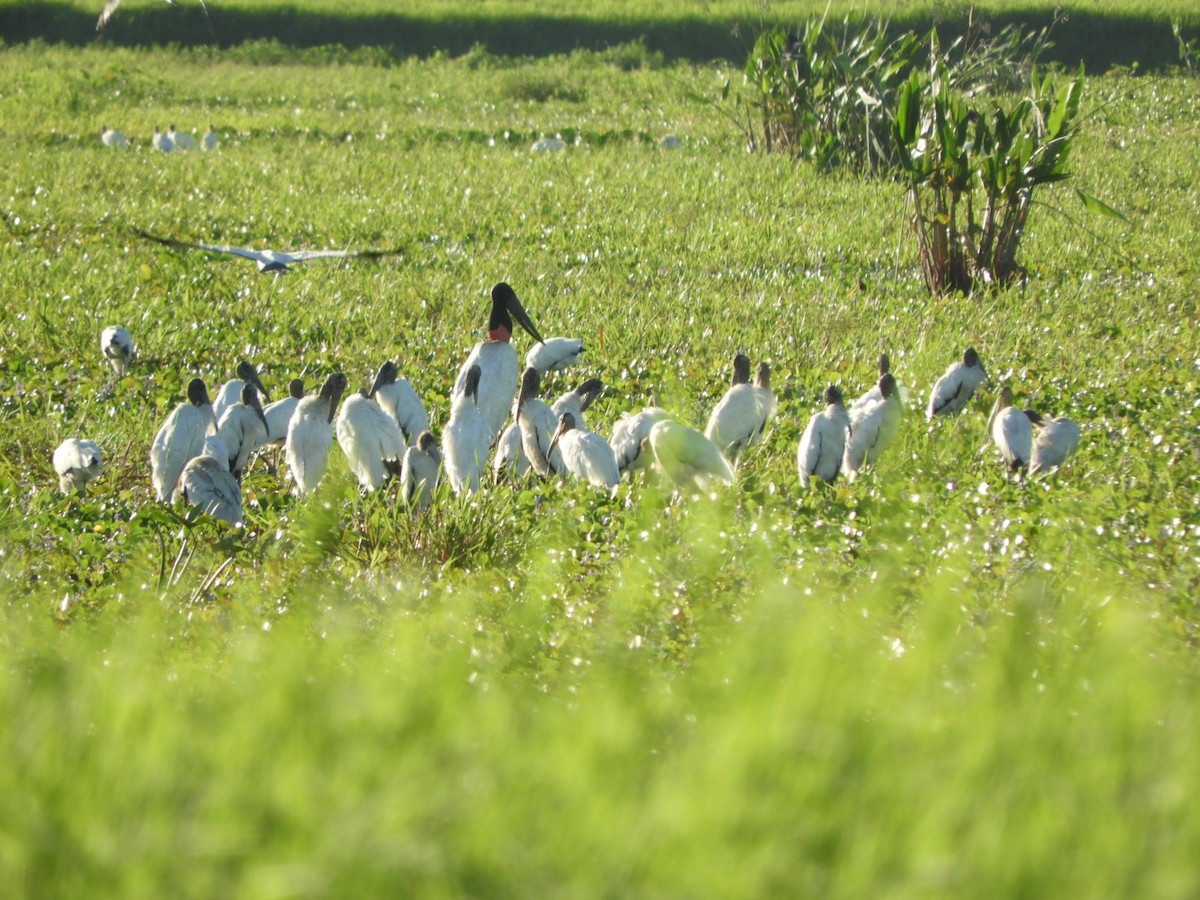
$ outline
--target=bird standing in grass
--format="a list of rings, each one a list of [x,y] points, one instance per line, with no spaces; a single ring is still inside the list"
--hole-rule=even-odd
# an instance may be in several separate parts
[[[181,132],[177,131],[174,124],[170,124],[168,130],[167,135],[174,144],[176,149],[182,151],[187,151],[194,150],[196,146],[196,142],[192,135],[186,132]]]
[[[1045,419],[1033,410],[1025,410],[1026,415],[1036,430],[1029,470],[1031,475],[1049,471],[1054,468],[1059,468],[1077,451],[1081,438],[1081,431],[1078,425],[1068,418],[1062,416]]]
[[[477,387],[478,399],[477,408],[482,414],[490,432],[488,443],[489,449],[501,432],[517,393],[519,371],[517,354],[511,343],[514,320],[539,343],[543,340],[511,287],[507,283],[501,282],[493,287],[491,294],[492,303],[486,340],[476,344],[461,368],[451,395],[452,404],[465,394],[468,374],[473,366],[480,370]],[[443,434],[448,465],[450,453],[448,437]]]
[[[715,480],[730,485],[735,479],[735,473],[730,463],[718,447],[703,434],[697,430],[668,419],[662,419],[652,426],[646,439],[649,449],[662,471],[679,487],[694,487],[706,491]]]
[[[200,145],[202,151],[213,151],[217,149],[219,145],[219,137],[214,125],[210,124],[208,129],[202,137]]]
[[[333,420],[342,395],[347,385],[346,376],[336,373],[326,379],[318,395],[307,396],[299,402],[289,423],[285,451],[290,473],[301,496],[311,493],[317,486],[327,470],[329,453],[334,435]]]
[[[168,134],[161,132],[156,125],[154,128],[151,142],[153,149],[166,153],[175,151],[175,144]]]
[[[103,354],[118,377],[124,377],[134,356],[134,349],[131,334],[127,329],[121,326],[108,326],[101,331],[100,346]]]
[[[480,389],[481,371],[479,365],[472,365],[467,373],[463,391],[454,396],[449,420],[443,434],[445,471],[455,494],[478,492],[480,483],[480,473],[485,464],[493,439],[491,426],[477,402]]]
[[[429,428],[429,418],[422,402],[409,382],[399,375],[397,365],[389,360],[380,367],[368,396],[374,399],[377,404],[398,424],[407,445],[414,442],[419,434]]]
[[[765,362],[760,362],[756,371],[754,390],[755,396],[758,403],[759,424],[750,442],[752,445],[761,443],[767,426],[775,416],[778,410],[778,401],[771,388],[771,370],[769,364]]]
[[[348,397],[343,403],[336,422],[337,439],[354,473],[363,489],[369,492],[380,488],[389,476],[399,475],[407,446],[399,426],[394,419],[362,392]]]
[[[540,375],[550,371],[558,371],[580,364],[580,358],[586,349],[582,340],[563,337],[553,337],[535,345],[526,355],[526,366],[536,368]]]
[[[668,418],[667,412],[652,399],[651,406],[636,413],[623,413],[614,427],[610,443],[619,468],[622,473],[639,469],[652,457],[651,453],[644,452],[648,449],[647,440],[651,430],[655,424]]]
[[[299,403],[305,397],[305,387],[302,379],[296,378],[289,382],[287,397],[270,403],[263,408],[263,412],[267,425],[267,444],[276,447],[282,447],[286,440],[289,423]]]
[[[186,464],[203,451],[205,438],[216,434],[217,423],[203,380],[194,377],[189,383],[187,390],[187,401],[174,409],[155,437],[150,452],[152,479],[157,499],[162,502],[174,503],[179,478]]]
[[[404,502],[423,511],[429,507],[440,479],[442,464],[442,456],[432,433],[426,430],[419,435],[415,444],[407,449],[402,465],[401,480]]]
[[[249,382],[243,386],[239,402],[227,408],[218,420],[217,434],[230,454],[228,468],[232,475],[240,481],[251,454],[268,441],[268,424],[255,386]]]
[[[242,525],[244,521],[242,493],[239,483],[229,471],[227,465],[230,451],[217,436],[211,435],[205,439],[202,453],[188,462],[179,478],[179,491],[187,502],[217,519],[233,525]]]
[[[872,406],[883,398],[880,389],[881,378],[890,373],[890,359],[887,353],[881,353],[878,362],[878,379],[869,389],[853,401],[847,409],[853,421],[856,410]]]
[[[612,448],[603,437],[593,432],[579,430],[575,426],[574,416],[568,411],[560,416],[558,425],[550,444],[547,456],[552,456],[557,450],[561,452],[563,465],[567,474],[574,479],[587,481],[591,484],[611,488],[619,483],[620,474]]]
[[[83,491],[87,483],[101,474],[102,456],[99,446],[92,440],[67,439],[58,446],[52,455],[52,463],[59,480],[60,490],[65,494]]]
[[[574,427],[580,430],[588,430],[584,414],[602,394],[604,390],[604,383],[598,378],[591,378],[582,382],[574,389],[563,394],[553,403],[551,408],[555,417],[555,424],[551,430],[555,429],[563,413],[570,413],[573,417],[575,423]]]
[[[554,474],[560,474],[563,470],[561,454],[556,451],[551,454],[551,442],[559,420],[549,405],[539,398],[540,386],[540,375],[536,368],[528,366],[522,375],[521,385],[515,412],[515,420],[519,430],[523,457],[540,477],[547,478]]]
[[[106,124],[101,128],[100,137],[103,145],[107,147],[120,148],[126,148],[128,144],[127,140],[121,132],[110,128]]]
[[[987,373],[974,347],[969,347],[964,352],[962,361],[952,364],[933,386],[927,409],[927,416],[930,421],[939,416],[947,416],[958,412],[964,408],[980,385],[987,379]]]
[[[219,422],[227,409],[240,402],[242,398],[244,389],[248,385],[254,386],[259,394],[269,402],[270,397],[261,381],[254,365],[247,361],[241,361],[236,368],[236,377],[224,383],[218,392],[213,405],[214,414]]]
[[[807,490],[812,478],[818,478],[832,484],[836,480],[842,466],[846,443],[850,429],[850,420],[844,404],[841,392],[836,386],[830,385],[824,392],[825,409],[812,416],[800,440],[797,457],[801,484]]]
[[[881,376],[878,387],[879,399],[871,403],[854,405],[848,412],[850,419],[850,434],[845,446],[843,466],[850,481],[854,481],[859,471],[865,467],[874,464],[896,436],[903,412],[903,405],[895,378],[888,372]]]
[[[1030,462],[1033,446],[1032,424],[1024,412],[1013,406],[1013,394],[1009,385],[1004,385],[999,392],[992,410],[988,425],[988,430],[994,443],[1013,471],[1018,472],[1027,468]]]
[[[762,424],[759,398],[750,382],[750,360],[745,354],[737,353],[733,361],[731,385],[713,410],[705,430],[705,436],[720,448],[731,461],[736,461],[739,453],[747,447]]]

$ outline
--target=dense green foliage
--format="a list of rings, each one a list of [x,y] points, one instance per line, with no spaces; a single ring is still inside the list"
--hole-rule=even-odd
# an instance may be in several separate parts
[[[897,894],[1188,895],[1194,892],[1197,633],[1200,584],[1196,305],[1200,235],[1197,84],[1187,77],[1092,78],[1072,165],[1129,213],[1129,222],[1044,216],[1024,239],[1029,283],[979,300],[929,299],[906,227],[902,186],[823,177],[782,157],[744,154],[740,135],[693,96],[713,93],[733,70],[671,62],[643,44],[521,62],[480,49],[462,57],[384,62],[363,51],[297,58],[277,44],[229,51],[9,47],[0,53],[0,324],[0,584],[0,868],[15,895],[122,896]],[[642,477],[608,495],[564,485],[499,486],[413,521],[385,494],[360,498],[336,448],[329,478],[312,499],[295,501],[284,476],[257,465],[246,478],[248,528],[236,532],[152,503],[145,452],[193,373],[215,385],[250,356],[274,393],[299,373],[311,384],[338,368],[358,387],[390,356],[422,393],[440,431],[456,367],[481,332],[488,287],[510,280],[544,334],[582,335],[591,347],[587,371],[610,384],[592,420],[601,432],[656,391],[682,419],[703,425],[737,349],[772,363],[783,409],[767,440],[744,458],[735,489],[716,496],[673,497]],[[1060,475],[1022,486],[981,446],[989,392],[958,420],[925,425],[918,411],[931,383],[968,343],[1025,404],[1083,423],[1081,453]],[[826,383],[865,389],[883,348],[908,391],[909,411],[893,451],[857,484],[799,492],[795,444]],[[237,261],[173,252],[133,238],[132,226],[194,239],[281,245],[404,247],[398,260],[307,267],[276,281]],[[100,441],[107,469],[82,500],[57,494],[49,452],[72,434]],[[153,154],[149,130],[172,121],[185,130],[216,123],[224,142],[216,154]],[[141,351],[131,375],[114,381],[96,349],[101,327],[127,324]],[[120,127],[135,145],[126,153],[99,146],[100,125]],[[571,144],[557,156],[528,153],[535,137],[559,133]]]

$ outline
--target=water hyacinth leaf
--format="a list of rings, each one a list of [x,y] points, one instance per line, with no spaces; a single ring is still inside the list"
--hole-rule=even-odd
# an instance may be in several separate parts
[[[1128,222],[1128,218],[1118,210],[1080,189],[1076,188],[1075,193],[1084,205],[1089,211]]]

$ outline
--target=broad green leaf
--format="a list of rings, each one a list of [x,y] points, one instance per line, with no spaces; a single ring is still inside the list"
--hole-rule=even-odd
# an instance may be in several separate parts
[[[1127,217],[1119,211],[1095,197],[1088,194],[1076,187],[1075,192],[1084,205],[1089,211],[1125,221],[1128,221]]]

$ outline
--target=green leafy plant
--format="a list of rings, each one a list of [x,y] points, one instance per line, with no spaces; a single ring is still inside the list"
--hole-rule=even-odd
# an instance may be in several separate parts
[[[1177,43],[1179,60],[1181,66],[1190,74],[1195,74],[1200,66],[1200,42],[1195,39],[1189,40],[1184,37],[1180,21],[1172,21],[1172,28],[1173,35]]]

